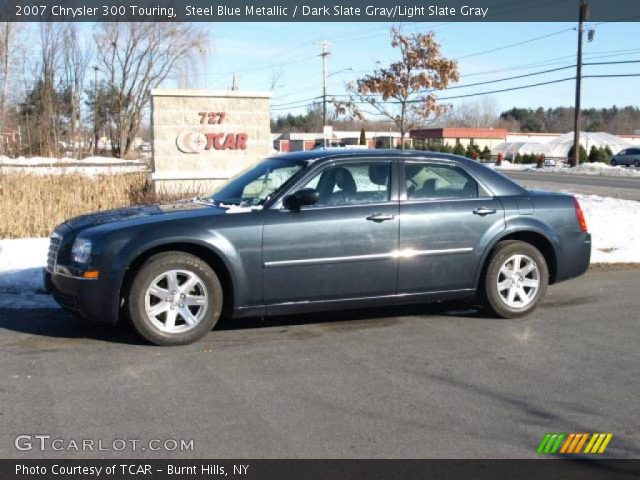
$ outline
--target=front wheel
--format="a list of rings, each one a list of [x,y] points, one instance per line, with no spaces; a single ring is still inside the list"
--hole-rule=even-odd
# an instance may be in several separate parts
[[[147,340],[157,345],[180,345],[192,343],[202,337],[213,328],[220,316],[222,309],[223,293],[219,279],[211,267],[198,257],[182,252],[166,252],[152,256],[138,271],[132,284],[129,295],[129,311],[134,327]]]
[[[497,316],[504,318],[515,318],[523,316],[534,310],[545,293],[548,283],[548,267],[544,258],[540,251],[530,244],[525,242],[512,240],[499,242],[490,258],[483,281],[482,294],[486,307]]]
[[[640,167],[640,160],[636,159],[635,161],[634,159],[634,165],[636,168]]]

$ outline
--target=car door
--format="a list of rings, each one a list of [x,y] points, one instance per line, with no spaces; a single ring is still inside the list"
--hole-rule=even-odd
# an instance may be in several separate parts
[[[293,212],[277,206],[267,211],[263,231],[263,287],[265,304],[323,301],[389,295],[395,294],[397,279],[397,258],[394,254],[398,245],[398,208],[397,186],[392,188],[392,171],[396,168],[393,160],[376,158],[332,163],[322,166],[302,179],[290,193],[301,188],[315,188],[320,198],[317,204]]]
[[[398,280],[398,293],[402,294],[469,289],[473,287],[477,268],[487,241],[505,228],[504,209],[498,198],[491,197],[478,181],[456,164],[425,160],[403,162],[401,166],[400,239],[399,245],[400,253]]]

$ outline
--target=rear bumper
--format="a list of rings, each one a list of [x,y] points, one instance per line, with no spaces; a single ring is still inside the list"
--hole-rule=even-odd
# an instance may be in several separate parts
[[[587,232],[585,233],[581,232],[564,239],[561,244],[562,250],[558,252],[556,282],[560,282],[566,280],[582,275],[587,271],[590,265],[591,251],[591,235]]]
[[[117,303],[112,300],[115,296],[112,288],[106,280],[96,279],[86,279],[58,274],[53,274],[43,268],[43,283],[46,292],[52,295],[55,301],[64,309],[76,313],[89,320],[104,323],[117,323],[118,313]]]

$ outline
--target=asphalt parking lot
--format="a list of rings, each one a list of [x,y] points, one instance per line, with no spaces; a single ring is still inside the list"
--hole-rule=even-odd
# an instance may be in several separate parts
[[[536,447],[546,432],[611,432],[614,436],[605,454],[609,457],[640,457],[640,434],[637,428],[640,352],[640,269],[594,270],[579,279],[551,287],[542,306],[527,319],[511,321],[488,318],[464,305],[427,306],[274,318],[263,323],[258,319],[224,324],[196,345],[174,348],[146,346],[126,325],[114,328],[86,324],[55,310],[0,310],[0,458],[80,457],[309,458],[475,458],[536,457]],[[46,434],[67,439],[178,438],[194,439],[194,451],[169,453],[17,451],[13,441],[19,434]]]

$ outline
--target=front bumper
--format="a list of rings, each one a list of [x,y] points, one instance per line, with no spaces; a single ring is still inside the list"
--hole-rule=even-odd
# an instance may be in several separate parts
[[[43,272],[43,283],[46,292],[51,294],[56,302],[63,308],[78,314],[89,320],[104,323],[116,323],[118,319],[117,295],[108,281],[101,279],[87,279],[50,272],[45,268]]]

